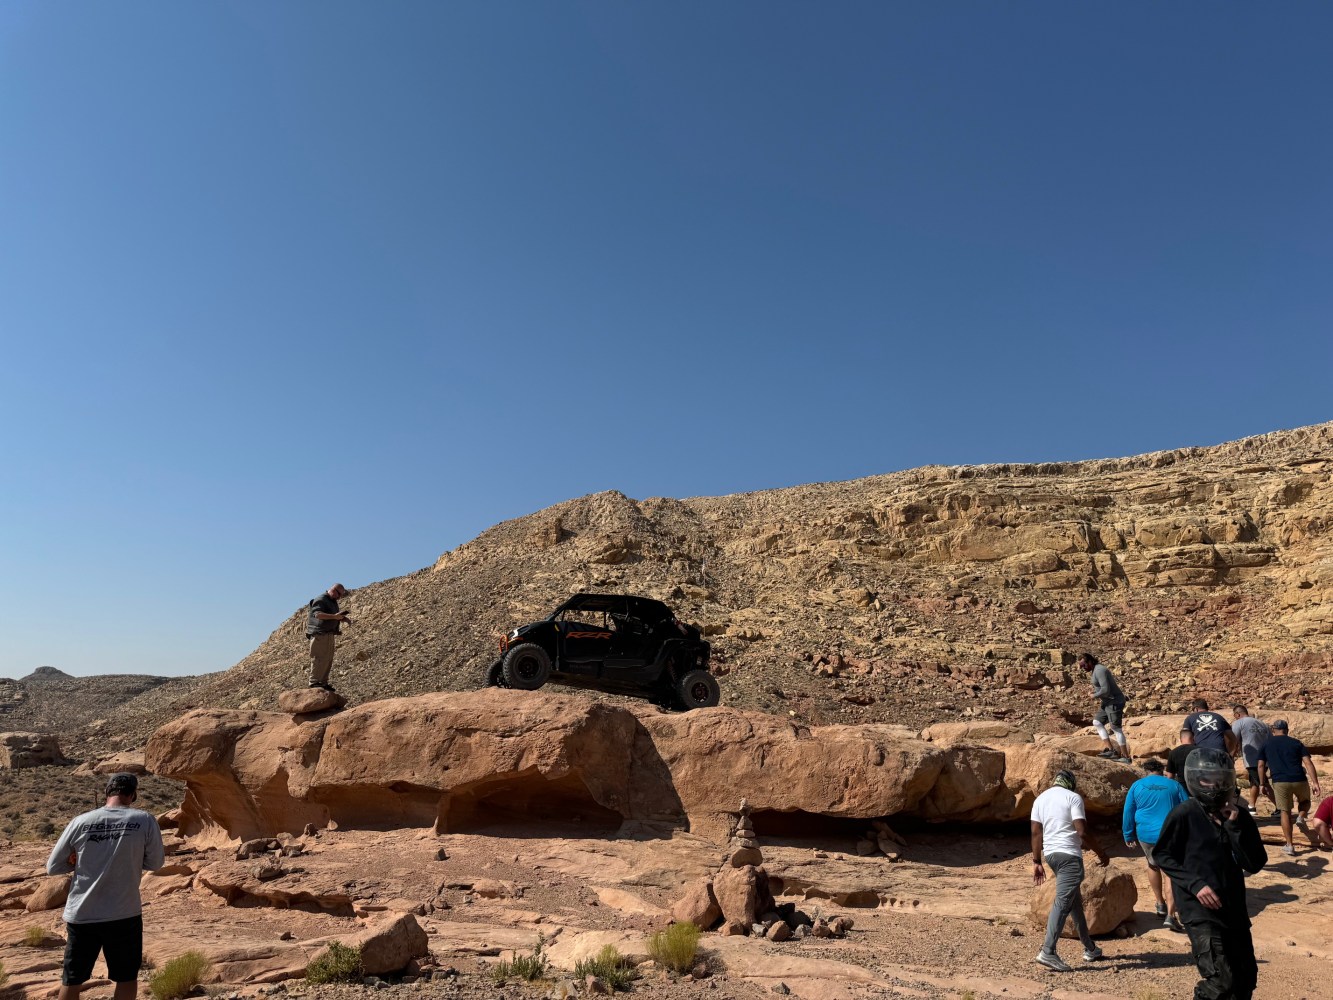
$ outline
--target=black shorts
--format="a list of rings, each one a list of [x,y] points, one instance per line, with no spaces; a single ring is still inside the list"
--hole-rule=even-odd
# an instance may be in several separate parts
[[[1250,767],[1246,766],[1246,771],[1249,782],[1252,787],[1260,787],[1260,781],[1257,767]]]
[[[136,981],[142,964],[142,915],[112,921],[66,924],[67,937],[61,981],[65,985],[79,985],[88,981],[99,952],[105,955],[109,979],[115,983]]]

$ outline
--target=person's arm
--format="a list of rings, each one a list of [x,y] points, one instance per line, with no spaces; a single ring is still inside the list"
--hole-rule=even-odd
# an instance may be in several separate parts
[[[144,852],[144,857],[142,866],[144,871],[155,871],[163,867],[165,863],[165,853],[160,828],[154,818],[150,816],[145,839]]]
[[[1302,763],[1307,774],[1310,787],[1313,796],[1318,797],[1321,793],[1316,770],[1311,757],[1308,754],[1302,758]]]
[[[1228,727],[1223,731],[1224,741],[1228,753],[1234,757],[1239,751],[1240,743],[1232,729]]]
[[[1246,810],[1241,809],[1233,802],[1223,809],[1223,829],[1230,842],[1233,855],[1246,873],[1252,875],[1264,868],[1267,862],[1267,853],[1254,820]]]
[[[77,855],[73,844],[75,823],[70,823],[65,829],[50,853],[46,865],[46,870],[48,875],[68,874],[74,871],[77,863]]]
[[[1083,848],[1092,851],[1097,858],[1101,867],[1109,865],[1109,856],[1096,839],[1088,827],[1086,819],[1074,818],[1073,824],[1081,839]]]
[[[1126,797],[1122,813],[1122,833],[1124,841],[1128,847],[1134,848],[1137,843],[1135,818],[1135,796],[1136,786],[1131,785]]]
[[[1093,670],[1091,678],[1092,684],[1092,697],[1100,699],[1105,697],[1108,691],[1108,686],[1105,680],[1105,671],[1099,666]]]
[[[1188,814],[1177,807],[1165,820],[1157,843],[1153,849],[1154,862],[1171,880],[1173,885],[1195,896],[1204,907],[1211,909],[1219,909],[1222,901],[1197,872],[1187,866],[1189,830]]]
[[[1033,821],[1030,825],[1031,829],[1031,845],[1033,869],[1033,881],[1035,885],[1041,885],[1045,879],[1045,872],[1043,860],[1043,850],[1044,829],[1041,823]]]
[[[1266,757],[1266,747],[1260,749],[1257,762],[1257,770],[1261,791],[1269,792],[1268,771]]]
[[[348,622],[349,620],[346,612],[340,612],[333,614],[320,611],[315,613],[318,620],[331,621]]]

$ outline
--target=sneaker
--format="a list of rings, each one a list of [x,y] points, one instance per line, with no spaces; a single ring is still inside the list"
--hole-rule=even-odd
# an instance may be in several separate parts
[[[1126,756],[1122,756],[1117,758],[1118,762],[1125,764],[1132,764],[1133,762],[1131,758]]]
[[[1073,969],[1066,963],[1056,953],[1048,953],[1040,950],[1035,960],[1040,964],[1057,972],[1069,972]]]
[[[1164,918],[1168,915],[1168,911],[1165,904],[1160,903],[1156,905],[1155,910],[1156,916]]]
[[[1281,850],[1283,854],[1294,857],[1296,854],[1296,850],[1292,844],[1284,844]]]
[[[1307,825],[1307,818],[1305,814],[1298,814],[1294,819],[1295,824],[1304,830]]]
[[[1086,963],[1100,960],[1104,958],[1104,952],[1097,946],[1092,948],[1085,948],[1083,954],[1083,959]]]
[[[1177,915],[1171,913],[1163,922],[1163,926],[1167,929],[1176,932],[1184,932],[1184,928]]]
[[[1098,754],[1099,757],[1107,759],[1118,759],[1119,755],[1118,752],[1110,749],[1105,749]]]
[[[314,689],[322,688],[323,686],[320,682],[314,681],[310,681],[307,688]]]

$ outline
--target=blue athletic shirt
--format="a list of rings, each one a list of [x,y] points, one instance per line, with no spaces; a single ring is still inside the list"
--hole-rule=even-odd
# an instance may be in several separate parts
[[[1158,841],[1162,825],[1170,811],[1178,804],[1187,800],[1189,796],[1181,782],[1159,775],[1150,774],[1136,781],[1128,791],[1122,817],[1122,831],[1126,842],[1138,842],[1153,845]]]

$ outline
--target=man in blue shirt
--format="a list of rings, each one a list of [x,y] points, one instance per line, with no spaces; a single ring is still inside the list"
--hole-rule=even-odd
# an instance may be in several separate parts
[[[1270,728],[1274,734],[1260,749],[1258,757],[1258,772],[1265,794],[1273,798],[1280,813],[1282,830],[1285,843],[1281,851],[1290,857],[1296,855],[1293,840],[1293,811],[1299,814],[1298,823],[1304,828],[1312,796],[1320,796],[1320,790],[1316,771],[1309,753],[1302,742],[1289,736],[1287,721],[1279,719],[1273,722]]]
[[[1147,774],[1132,785],[1128,791],[1122,815],[1122,831],[1126,845],[1131,848],[1141,847],[1149,869],[1149,881],[1155,897],[1157,915],[1164,918],[1164,927],[1181,932],[1183,928],[1176,915],[1173,895],[1168,891],[1164,894],[1162,874],[1154,859],[1153,850],[1160,835],[1162,823],[1173,808],[1189,798],[1185,788],[1179,781],[1164,777],[1162,763],[1154,758],[1146,761],[1143,766]]]

